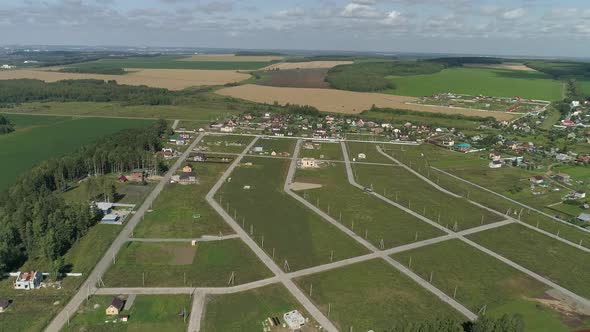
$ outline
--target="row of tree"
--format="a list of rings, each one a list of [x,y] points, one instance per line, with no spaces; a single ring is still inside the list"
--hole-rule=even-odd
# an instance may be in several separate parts
[[[506,314],[499,318],[480,317],[479,319],[473,322],[462,323],[454,320],[446,319],[442,319],[424,322],[412,322],[400,325],[387,330],[385,332],[525,332],[525,325],[521,315],[508,315]]]
[[[59,267],[62,255],[100,219],[98,212],[86,203],[80,204],[66,202],[60,193],[68,188],[68,184],[83,178],[101,175],[112,172],[118,173],[139,168],[157,168],[157,164],[163,162],[155,157],[155,152],[161,149],[160,136],[165,134],[168,124],[162,120],[147,128],[130,129],[98,140],[95,144],[85,147],[65,156],[45,161],[17,179],[16,183],[0,195],[0,274],[17,268],[27,259],[31,257],[44,259],[48,266]],[[109,193],[109,188],[97,182],[99,192]]]
[[[0,135],[6,134],[10,133],[14,131],[14,127],[10,120],[5,117],[1,115],[0,116]]]

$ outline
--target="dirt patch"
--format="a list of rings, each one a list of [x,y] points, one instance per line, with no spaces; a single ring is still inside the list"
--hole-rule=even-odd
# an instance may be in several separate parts
[[[265,78],[255,84],[259,85],[278,87],[309,88],[330,88],[329,83],[325,81],[328,69],[294,69],[290,70],[267,71],[263,73]]]
[[[163,248],[171,255],[171,259],[169,263],[171,265],[192,265],[193,261],[196,254],[196,248],[188,245],[168,245]]]
[[[299,182],[295,182],[290,185],[290,189],[294,191],[300,191],[313,189],[317,189],[322,187],[322,185],[321,184],[311,183]]]
[[[227,83],[238,82],[251,77],[248,74],[225,70],[197,70],[175,69],[130,69],[128,74],[124,75],[82,74],[76,73],[62,73],[51,70],[35,70],[24,69],[20,70],[14,70],[0,71],[0,80],[17,79],[22,79],[24,78],[41,80],[47,82],[52,82],[70,79],[83,79],[116,80],[119,84],[130,85],[144,85],[152,87],[165,88],[171,90],[181,90],[185,88],[193,86],[214,85],[222,85]]]
[[[233,62],[265,62],[281,60],[285,58],[282,56],[236,56],[233,54],[199,54],[197,55],[193,55],[187,58],[179,59],[179,61],[210,61]]]
[[[590,318],[588,308],[582,308],[578,306],[569,298],[565,298],[561,293],[554,290],[549,290],[540,297],[532,299],[533,300],[547,306],[558,313],[563,323],[573,328],[577,328],[581,326]]]
[[[383,107],[412,110],[416,111],[451,114],[459,114],[484,117],[492,116],[501,121],[513,119],[514,115],[508,113],[488,111],[482,111],[435,106],[411,104],[417,98],[377,93],[367,93],[328,89],[298,88],[288,88],[253,85],[244,85],[235,87],[220,89],[215,92],[219,94],[252,101],[271,104],[275,102],[284,105],[288,103],[313,106],[324,112],[352,114],[357,114],[369,109],[374,105],[378,107]]]
[[[306,62],[286,62],[274,64],[263,68],[263,70],[267,70],[278,69],[282,70],[299,69],[329,69],[334,67],[338,65],[352,64],[352,61],[310,61]]]
[[[502,64],[467,64],[463,67],[482,68],[503,69],[511,70],[526,71],[537,71],[521,63],[504,63]]]

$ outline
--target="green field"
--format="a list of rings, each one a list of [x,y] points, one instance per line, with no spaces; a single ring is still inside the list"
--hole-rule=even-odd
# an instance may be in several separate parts
[[[452,308],[399,272],[382,260],[372,260],[321,273],[308,276],[295,280],[299,287],[308,294],[311,286],[312,290],[311,299],[326,316],[330,307],[330,318],[341,331],[348,331],[352,325],[354,331],[366,331],[371,329],[377,331],[383,331],[397,324],[415,321],[433,320],[437,318],[454,318],[461,321],[465,319]]]
[[[343,160],[340,144],[336,143],[322,143],[318,145],[313,145],[315,149],[307,149],[302,146],[299,157],[302,158],[312,158],[326,160]]]
[[[296,141],[295,139],[283,138],[261,138],[255,143],[254,147],[259,146],[263,148],[263,154],[270,155],[273,151],[277,153],[277,155],[290,156],[293,152],[295,147]],[[259,154],[261,153],[251,152],[254,154]]]
[[[153,211],[145,214],[144,219],[134,230],[134,237],[143,238],[193,238],[205,235],[225,235],[233,233],[231,229],[206,201],[205,196],[227,167],[227,164],[205,163],[193,163],[194,170],[198,175],[199,183],[189,185],[167,184],[152,206]],[[197,214],[200,217],[194,218]]]
[[[390,159],[378,152],[376,148],[377,145],[374,143],[346,142],[347,150],[349,154],[349,159],[352,161],[377,163],[394,164],[394,162]],[[359,159],[359,154],[365,154],[366,159]]]
[[[545,328],[550,331],[570,331],[570,329],[560,321],[558,313],[534,300],[540,297],[550,288],[488,255],[458,240],[452,240],[394,255],[395,259],[407,266],[412,259],[411,269],[426,280],[430,280],[430,274],[434,275],[431,283],[451,297],[457,287],[456,300],[464,305],[473,312],[478,312],[485,306],[488,315],[499,316],[506,314],[522,314],[528,331],[541,331]]]
[[[314,205],[319,201],[320,208],[347,227],[352,229],[354,223],[353,231],[363,238],[366,234],[368,240],[378,248],[382,238],[386,248],[398,246],[416,241],[416,234],[419,241],[443,235],[443,232],[401,210],[382,201],[349,184],[344,164],[338,163],[320,169],[306,170],[298,170],[295,180],[299,182],[321,184],[321,188],[297,192]]]
[[[226,182],[217,194],[216,199],[231,215],[235,214],[237,222],[242,224],[247,232],[254,231],[253,239],[262,246],[262,236],[264,236],[264,248],[271,257],[274,248],[275,254],[275,260],[282,268],[286,259],[292,271],[330,262],[331,250],[333,254],[334,261],[363,254],[367,251],[361,247],[356,242],[286,194],[283,190],[286,174],[290,161],[278,159],[262,158],[244,158],[242,165],[236,169],[231,176],[231,181]],[[247,162],[252,162],[253,166],[244,166]],[[243,186],[250,186],[249,190]]]
[[[191,301],[189,296],[183,295],[138,295],[135,300],[132,306],[129,310],[123,310],[121,314],[128,314],[129,318],[128,322],[113,322],[113,317],[106,316],[105,310],[111,303],[113,296],[92,296],[90,300],[83,303],[69,325],[67,325],[61,330],[66,331],[151,331],[155,332],[164,331],[186,331],[188,323],[184,322],[183,317],[178,315],[184,310],[188,313],[191,307]]]
[[[590,285],[587,281],[590,277],[590,265],[584,263],[589,261],[590,254],[546,236],[530,230],[520,225],[514,224],[503,227],[479,233],[469,236],[470,239],[526,268],[546,277],[563,287],[584,297],[590,298]]]
[[[211,152],[238,153],[243,152],[246,147],[253,139],[253,137],[232,135],[208,135],[203,138],[199,143],[197,147],[203,149],[204,153]]]
[[[400,167],[380,166],[354,164],[353,168],[357,182],[366,187],[371,187],[375,191],[420,214],[450,229],[459,231],[502,220],[504,218],[472,204],[461,198],[457,198],[440,191],[408,171]]]
[[[156,69],[189,69],[212,70],[246,70],[259,69],[272,64],[272,62],[258,61],[253,62],[241,61],[178,61],[186,57],[180,56],[158,56],[154,57],[135,57],[112,59],[101,59],[96,61],[72,65],[67,67],[80,68],[133,68]]]
[[[106,287],[167,287],[200,286],[223,287],[228,285],[228,281],[232,273],[235,272],[235,284],[242,284],[270,277],[271,273],[266,268],[241,240],[237,239],[199,243],[197,247],[191,247],[191,243],[158,243],[128,242],[119,253],[116,260],[116,264],[112,265],[103,278]],[[145,285],[143,282],[145,272]],[[184,279],[186,274],[186,284]]]
[[[5,116],[15,124],[16,131],[10,134],[0,136],[0,158],[3,162],[0,168],[0,190],[5,189],[14,182],[15,178],[27,171],[40,162],[50,158],[58,156],[74,150],[79,147],[93,142],[98,138],[128,128],[146,127],[152,121],[138,120],[95,118],[55,117],[39,116],[15,115],[10,114]]]
[[[427,96],[446,92],[475,95],[483,95],[499,97],[510,97],[519,96],[525,98],[544,100],[559,100],[562,96],[562,86],[563,82],[555,80],[543,73],[497,69],[471,68],[450,68],[434,74],[391,77],[391,81],[396,85],[396,89],[386,91],[391,94],[413,96]]]
[[[208,299],[201,327],[201,331],[214,332],[225,332],[229,331],[252,332],[260,332],[262,329],[262,322],[269,317],[278,317],[283,323],[283,314],[292,310],[300,310],[306,318],[312,319],[305,311],[301,305],[292,296],[283,285],[272,285],[264,287],[234,294],[212,296]]]

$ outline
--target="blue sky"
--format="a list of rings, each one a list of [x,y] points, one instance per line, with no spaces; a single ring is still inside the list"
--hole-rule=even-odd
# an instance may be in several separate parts
[[[237,48],[350,50],[361,51],[462,53],[585,57],[590,55],[590,1],[578,0],[495,0],[273,0],[32,0],[16,1],[0,0],[0,43],[7,44],[174,46]]]

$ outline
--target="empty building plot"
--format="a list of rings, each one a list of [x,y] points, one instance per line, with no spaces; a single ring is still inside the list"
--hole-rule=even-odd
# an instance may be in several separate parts
[[[192,173],[196,176],[196,183],[180,184],[181,183],[168,184],[160,194],[149,211],[144,215],[144,219],[138,225],[134,231],[133,237],[142,238],[196,238],[205,235],[225,235],[233,233],[231,229],[223,220],[209,205],[205,200],[205,196],[227,167],[227,164],[186,162],[183,166],[180,175]]]
[[[346,142],[346,146],[348,151],[350,160],[358,162],[382,163],[389,164],[394,164],[394,162],[390,159],[378,152],[376,148],[377,144],[375,143],[349,142]]]
[[[348,181],[344,163],[332,163],[319,168],[308,170],[297,170],[294,186],[305,188],[314,188],[305,190],[296,190],[295,192],[330,215],[344,225],[362,237],[366,237],[376,247],[389,248],[444,235],[442,231],[395,207],[352,185]]]
[[[459,240],[451,240],[397,254],[392,257],[410,268],[424,279],[429,281],[436,287],[466,306],[473,312],[487,315],[498,316],[505,314],[521,314],[529,331],[540,331],[544,329],[552,331],[567,331],[578,326],[572,326],[575,321],[584,322],[584,317],[573,310],[567,303],[552,297],[550,288],[525,274],[463,242]],[[561,310],[552,310],[559,306]]]
[[[366,331],[370,330],[383,331],[403,324],[407,322],[434,320],[438,318],[450,318],[462,321],[466,319],[451,307],[382,260],[378,259],[296,279],[296,283],[311,299],[326,316],[342,331]]]
[[[195,247],[190,242],[180,243],[161,242],[157,243],[135,242],[128,242],[114,259],[114,263],[103,278],[105,287],[165,287],[206,286],[219,287],[250,282],[273,276],[268,270],[240,239],[228,240],[198,243]]]
[[[244,332],[260,332],[262,327],[268,328],[272,331],[281,331],[282,325],[287,323],[284,317],[286,313],[297,310],[306,321],[302,331],[306,332],[319,331],[313,319],[293,297],[281,283],[239,293],[223,295],[213,295],[209,296],[201,324],[201,330],[211,332],[239,331]]]
[[[275,138],[268,137],[259,139],[256,143],[252,148],[250,152],[251,154],[256,155],[283,157],[287,157],[292,155],[295,147],[296,141],[295,139],[283,138]]]
[[[300,152],[299,157],[304,158],[314,158],[318,160],[343,160],[343,158],[339,142],[329,142],[321,141],[307,140],[302,143]]]
[[[590,299],[590,263],[590,254],[571,246],[517,224],[499,228],[471,235],[470,239],[528,269],[587,299]]]
[[[285,193],[283,187],[290,160],[263,158],[244,158],[240,166],[234,170],[231,176],[216,195],[217,201],[270,256],[274,258],[278,265],[287,271],[293,271],[363,254],[368,252],[355,241]]]
[[[355,164],[353,168],[357,182],[395,201],[399,204],[412,210],[452,230],[459,231],[503,220],[503,217],[472,204],[465,199],[452,196],[437,189],[404,168],[373,165]]]
[[[197,149],[201,150],[205,155],[209,152],[237,153],[241,153],[249,143],[253,140],[254,136],[228,135],[207,135],[198,143]]]

